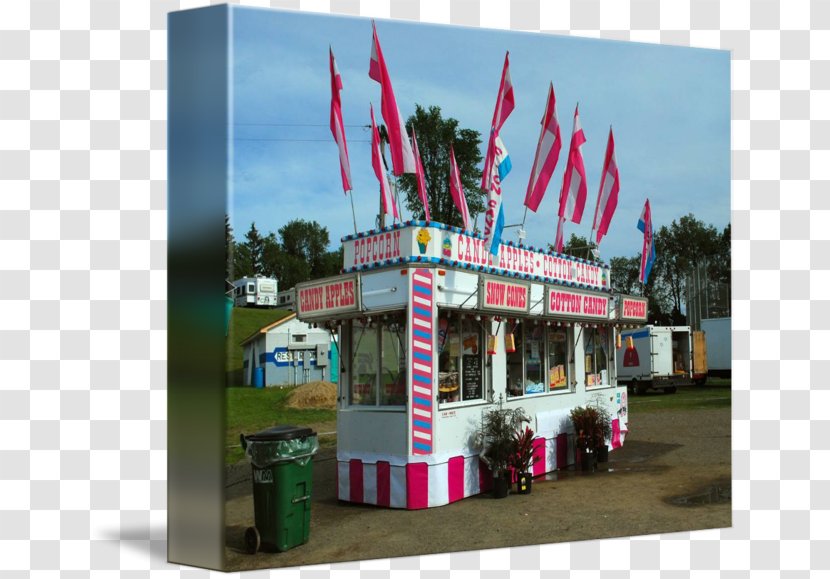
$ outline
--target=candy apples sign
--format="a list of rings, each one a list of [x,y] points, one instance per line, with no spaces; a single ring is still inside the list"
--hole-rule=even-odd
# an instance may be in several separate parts
[[[303,284],[299,284],[297,288],[297,313],[299,318],[308,317],[322,317],[345,312],[359,311],[359,281],[357,276],[346,276]]]

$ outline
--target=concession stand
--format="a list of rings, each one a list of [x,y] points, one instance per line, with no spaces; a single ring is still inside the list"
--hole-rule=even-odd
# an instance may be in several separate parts
[[[296,298],[297,318],[338,333],[340,370],[337,423],[338,496],[341,500],[396,508],[419,509],[447,504],[490,489],[493,477],[480,458],[475,436],[483,413],[501,401],[506,407],[523,407],[536,434],[532,470],[534,477],[575,463],[575,439],[569,415],[572,408],[590,403],[604,405],[613,417],[610,449],[622,446],[627,428],[627,397],[625,387],[617,387],[615,372],[619,325],[637,320],[643,300],[611,292],[609,265],[508,243],[500,245],[498,256],[489,254],[482,236],[434,222],[410,221],[342,238],[345,264],[340,276],[298,284]]]

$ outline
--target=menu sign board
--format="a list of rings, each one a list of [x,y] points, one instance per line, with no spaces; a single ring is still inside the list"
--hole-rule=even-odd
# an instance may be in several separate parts
[[[482,358],[480,354],[465,354],[462,358],[462,381],[463,387],[462,400],[467,400],[482,399],[483,387]]]
[[[527,314],[530,306],[530,284],[508,282],[498,278],[484,276],[480,276],[479,291],[479,309]]]
[[[578,291],[552,286],[547,286],[545,294],[545,314],[548,315],[566,318],[594,320],[608,320],[610,314],[608,296],[591,292]]]
[[[624,295],[621,294],[617,310],[617,317],[621,320],[642,322],[646,322],[648,318],[647,312],[648,308],[648,302],[647,298],[642,298]]]
[[[298,285],[297,290],[297,301],[296,305],[298,318],[309,317],[322,317],[347,312],[359,311],[359,283],[357,274],[350,276],[344,276]]]

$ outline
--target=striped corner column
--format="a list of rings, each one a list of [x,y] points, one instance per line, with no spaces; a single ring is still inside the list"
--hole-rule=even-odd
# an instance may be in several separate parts
[[[412,455],[428,455],[434,452],[434,412],[435,398],[433,384],[433,379],[435,360],[433,348],[435,332],[434,323],[435,304],[434,295],[434,271],[426,268],[418,268],[411,273],[411,283],[409,319],[411,330],[411,390],[410,394],[411,408],[410,420],[411,448]]]

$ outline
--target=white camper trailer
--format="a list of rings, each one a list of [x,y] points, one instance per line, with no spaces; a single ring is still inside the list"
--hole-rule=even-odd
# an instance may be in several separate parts
[[[254,277],[244,277],[234,281],[234,305],[237,307],[276,307],[277,303],[277,292],[278,284],[276,279],[259,276]]]
[[[532,474],[536,476],[574,464],[575,436],[569,417],[571,409],[591,403],[602,404],[613,416],[609,449],[620,448],[627,432],[627,391],[616,384],[614,336],[627,310],[639,324],[645,319],[646,299],[612,295],[608,265],[503,243],[497,256],[490,255],[481,236],[433,222],[413,221],[344,238],[344,270],[340,276],[298,284],[296,296],[297,318],[339,330],[338,454],[338,496],[341,500],[395,508],[418,509],[444,505],[490,489],[493,476],[481,460],[475,437],[483,413],[502,400],[506,407],[523,407],[535,433]]]
[[[670,393],[675,392],[678,386],[704,381],[706,376],[705,361],[705,350],[695,352],[693,344],[702,342],[701,332],[693,332],[689,326],[661,326],[647,325],[640,328],[623,330],[618,345],[616,360],[618,383],[629,386],[631,391],[641,394],[653,388],[660,389]]]

